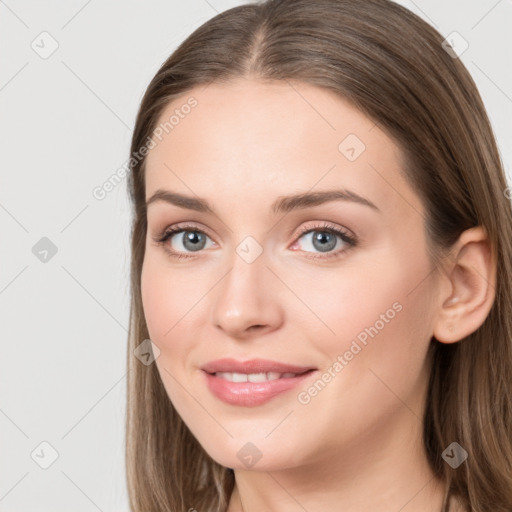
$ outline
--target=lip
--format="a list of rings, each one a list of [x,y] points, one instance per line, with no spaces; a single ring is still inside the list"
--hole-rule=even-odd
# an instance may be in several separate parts
[[[292,365],[275,361],[263,359],[253,359],[246,361],[240,361],[230,358],[224,358],[211,361],[200,368],[210,374],[218,372],[247,373],[265,373],[269,372],[286,373],[303,373],[309,370],[316,370],[316,368],[311,366],[306,366]]]
[[[219,359],[204,365],[201,369],[205,375],[207,387],[213,395],[227,404],[246,407],[253,407],[261,405],[282,393],[297,386],[317,372],[317,368],[287,364],[269,360],[255,359],[243,362],[232,359]],[[277,372],[282,373],[297,373],[296,377],[290,377],[262,382],[232,382],[214,375],[214,372],[257,373]]]

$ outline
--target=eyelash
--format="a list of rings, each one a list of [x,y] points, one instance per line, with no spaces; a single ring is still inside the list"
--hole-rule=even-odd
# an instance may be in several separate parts
[[[354,247],[358,244],[358,239],[350,235],[346,232],[328,223],[317,226],[302,228],[297,235],[296,240],[300,239],[304,235],[311,232],[325,232],[339,236],[348,247],[340,249],[333,253],[328,253],[328,256],[314,256],[309,253],[306,257],[312,259],[322,259],[324,260],[339,257]],[[188,231],[200,233],[206,236],[210,236],[206,232],[193,225],[187,224],[169,228],[166,228],[154,238],[155,242],[159,245],[164,245],[167,253],[172,257],[178,259],[196,257],[193,255],[189,255],[170,249],[164,244],[175,234]]]

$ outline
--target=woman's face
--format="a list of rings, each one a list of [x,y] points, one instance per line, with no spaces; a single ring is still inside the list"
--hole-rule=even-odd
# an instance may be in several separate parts
[[[383,449],[402,449],[408,438],[417,442],[429,368],[426,357],[434,326],[435,286],[427,253],[422,202],[400,175],[401,161],[400,149],[377,125],[335,94],[310,85],[282,82],[266,83],[243,79],[194,89],[169,105],[159,120],[167,126],[157,130],[146,163],[146,200],[161,192],[147,207],[148,229],[141,281],[143,305],[150,336],[161,352],[155,362],[169,397],[182,419],[212,458],[226,467],[271,470],[381,455]],[[261,359],[301,368],[263,366],[243,367],[204,366],[214,361],[227,358],[240,362]],[[158,244],[155,240],[169,228],[184,229]],[[297,377],[303,368],[313,370]]]

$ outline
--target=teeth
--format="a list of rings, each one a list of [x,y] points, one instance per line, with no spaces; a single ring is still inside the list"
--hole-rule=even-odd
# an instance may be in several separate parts
[[[233,383],[234,382],[246,382],[248,381],[248,377],[246,374],[236,373],[232,373],[231,375]]]
[[[267,380],[267,375],[264,373],[258,373],[256,374],[248,374],[247,376],[247,380],[250,382],[263,382]]]
[[[233,382],[263,382],[267,381],[276,380],[280,378],[291,378],[296,376],[298,374],[290,373],[290,372],[281,374],[277,372],[257,373],[247,374],[242,373],[222,372],[218,372],[214,374],[220,378]]]

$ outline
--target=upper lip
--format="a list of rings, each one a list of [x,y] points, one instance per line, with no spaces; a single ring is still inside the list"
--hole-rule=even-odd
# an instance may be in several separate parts
[[[262,359],[253,359],[245,361],[239,361],[229,358],[224,358],[211,361],[201,367],[201,369],[208,373],[224,372],[241,373],[265,373],[269,372],[286,373],[294,373],[299,374],[316,368],[309,366],[303,366],[287,364],[275,361]]]

